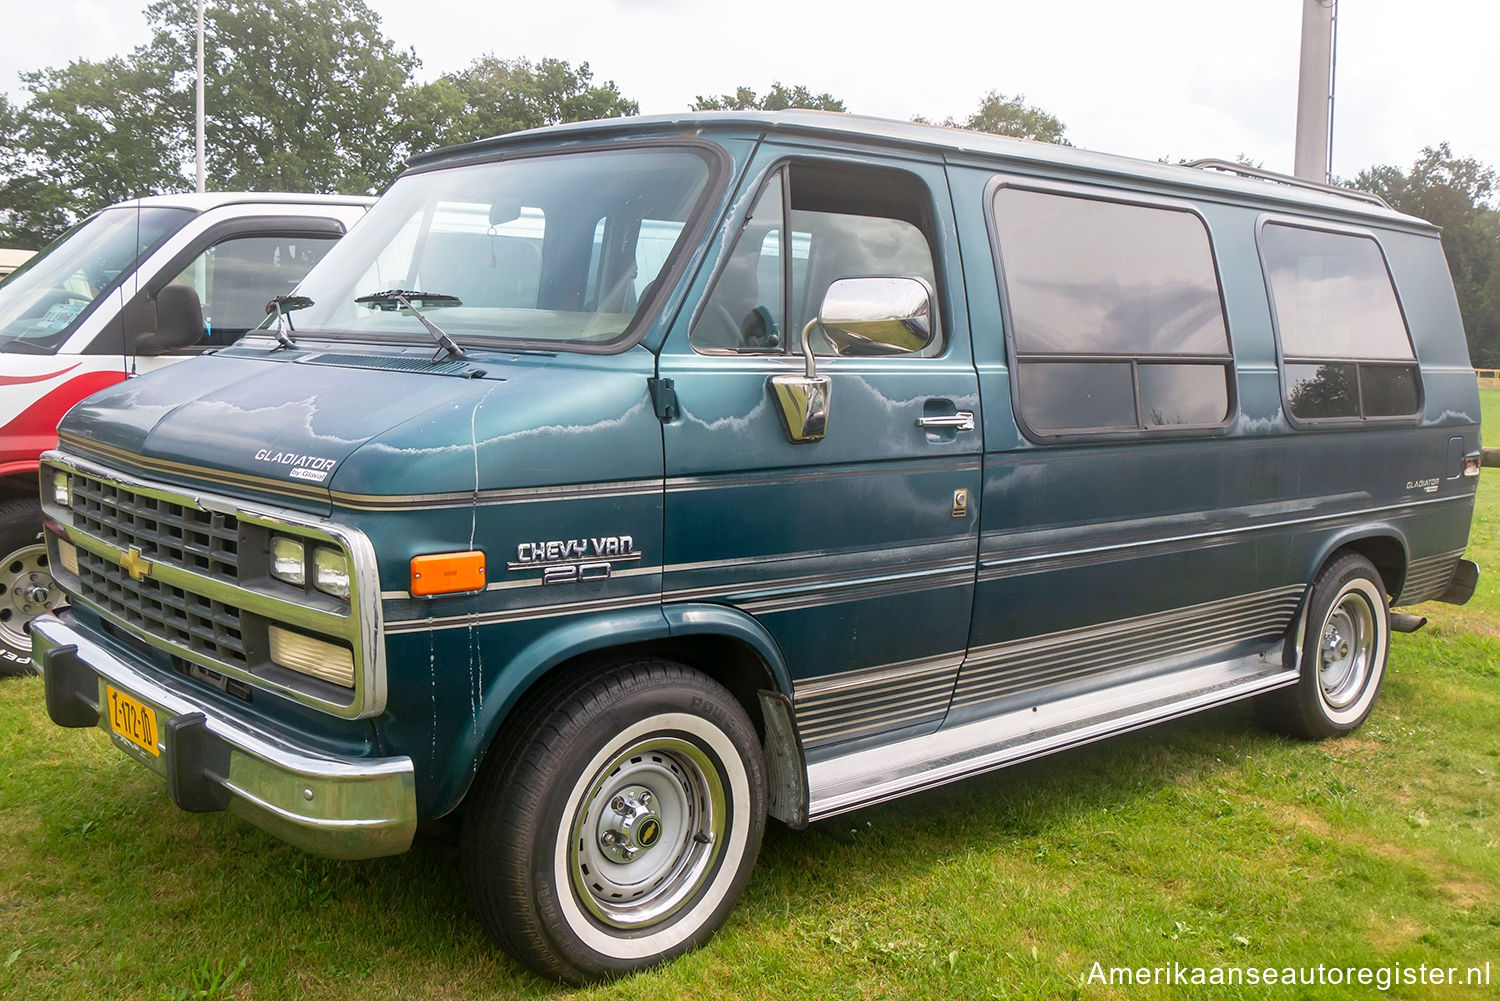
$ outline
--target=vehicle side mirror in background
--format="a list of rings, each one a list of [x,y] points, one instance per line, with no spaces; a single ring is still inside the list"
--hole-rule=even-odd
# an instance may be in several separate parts
[[[194,345],[202,339],[205,333],[205,324],[201,302],[195,289],[186,285],[172,284],[161,289],[156,296],[156,330],[136,337],[135,350],[141,355],[155,355]]]

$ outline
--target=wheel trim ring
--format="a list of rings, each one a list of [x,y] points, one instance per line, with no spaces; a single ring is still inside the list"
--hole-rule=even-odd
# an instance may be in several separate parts
[[[702,742],[725,768],[729,806],[726,838],[722,839],[720,857],[710,869],[710,878],[689,909],[679,913],[671,923],[656,930],[642,929],[630,934],[604,927],[586,915],[571,888],[568,870],[568,843],[573,828],[565,822],[558,825],[552,854],[554,895],[567,926],[583,945],[604,956],[623,961],[651,959],[681,945],[705,926],[735,879],[746,850],[751,824],[742,816],[750,801],[749,776],[732,739],[715,725],[692,713],[662,713],[632,725],[617,735],[615,741],[600,750],[585,769],[564,803],[577,803],[597,771],[613,754],[611,750],[645,734],[674,730],[693,735]]]
[[[0,597],[0,609],[10,609],[14,614],[8,619],[0,618],[0,641],[13,648],[30,648],[30,637],[24,626],[39,612],[27,613],[22,606],[20,582],[31,583],[32,574],[43,574],[48,580],[49,597],[42,610],[50,610],[63,603],[64,595],[53,580],[45,562],[47,555],[46,544],[36,542],[17,548],[0,560],[0,584],[5,585],[5,592]],[[23,565],[20,571],[12,571],[11,566],[19,560]]]
[[[1384,673],[1385,661],[1385,638],[1389,633],[1383,613],[1384,599],[1374,582],[1359,578],[1347,583],[1333,599],[1317,633],[1309,639],[1316,644],[1314,668],[1317,673],[1318,696],[1331,720],[1342,724],[1358,718],[1372,702]],[[1350,645],[1349,660],[1354,661],[1348,675],[1334,677],[1331,686],[1324,683],[1325,657],[1323,638],[1330,622],[1342,609],[1351,622],[1358,622],[1360,635],[1355,639],[1344,638]]]
[[[632,929],[655,924],[679,911],[701,887],[719,853],[727,811],[723,790],[710,759],[697,745],[680,737],[654,736],[635,742],[616,754],[600,772],[576,810],[570,846],[569,870],[574,892],[593,916],[615,928]],[[668,845],[658,842],[637,862],[624,865],[610,861],[593,844],[612,799],[624,787],[646,784],[659,801],[673,802],[662,782],[669,768],[633,763],[633,759],[657,755],[670,760],[682,789],[682,809],[666,830],[675,835],[675,848],[669,852]],[[646,874],[628,884],[612,877],[652,859],[661,859],[654,867],[642,867]],[[628,895],[630,887],[645,882],[654,884],[643,892],[615,904],[613,889]],[[712,835],[708,844],[697,843],[693,835],[702,832]],[[645,780],[656,775],[655,783]]]

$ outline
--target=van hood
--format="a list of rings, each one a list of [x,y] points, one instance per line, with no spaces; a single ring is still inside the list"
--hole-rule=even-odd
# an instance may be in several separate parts
[[[501,464],[490,446],[562,420],[597,425],[601,413],[565,414],[570,410],[608,407],[650,410],[645,379],[652,358],[644,349],[611,358],[582,359],[592,375],[590,393],[559,395],[558,386],[577,385],[579,356],[470,356],[463,361],[430,363],[430,352],[365,354],[304,350],[270,354],[258,348],[232,348],[179,363],[99,392],[74,407],[59,425],[64,447],[158,480],[208,485],[219,493],[269,495],[279,504],[326,511],[339,491],[371,496],[445,492],[531,485],[526,480],[557,475],[542,443],[524,448],[527,461],[517,463],[514,444]],[[476,483],[481,444],[487,454],[483,483]],[[390,441],[356,461],[356,454],[382,437]]]

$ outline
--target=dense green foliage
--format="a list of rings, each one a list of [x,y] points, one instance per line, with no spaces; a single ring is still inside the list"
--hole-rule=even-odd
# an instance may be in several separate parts
[[[1057,117],[1037,107],[1025,104],[1024,95],[1008,96],[992,89],[982,100],[979,108],[964,120],[947,118],[941,124],[978,131],[1063,145],[1072,145],[1063,137],[1067,127]],[[917,121],[924,122],[929,120],[918,116]]]
[[[1500,186],[1494,169],[1472,158],[1455,156],[1447,143],[1425,149],[1408,172],[1384,164],[1361,172],[1351,186],[1378,193],[1397,209],[1442,226],[1442,241],[1460,304],[1473,364],[1481,368],[1500,368],[1500,207]]]
[[[562,123],[632,115],[638,112],[637,102],[624,98],[612,80],[596,86],[587,62],[575,68],[563,60],[545,58],[534,64],[525,59],[505,60],[490,54],[476,59],[466,69],[446,75],[427,85],[413,88],[402,108],[417,149],[459,143],[521,130]]]
[[[756,110],[775,111],[791,109],[804,109],[843,112],[848,110],[843,101],[826,92],[817,95],[804,85],[786,86],[778,80],[764,96],[758,96],[753,89],[745,86],[738,87],[735,93],[712,96],[699,95],[689,109],[696,111],[729,110]]]

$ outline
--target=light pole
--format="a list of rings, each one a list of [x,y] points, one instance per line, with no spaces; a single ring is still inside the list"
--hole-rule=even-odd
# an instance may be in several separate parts
[[[1294,176],[1324,183],[1329,181],[1331,169],[1332,117],[1334,94],[1334,54],[1337,0],[1303,0],[1303,8],[1294,165]]]
[[[205,160],[204,51],[204,42],[205,0],[197,0],[197,45],[196,66],[197,72],[195,109],[196,171],[196,192],[203,193],[206,189]]]

